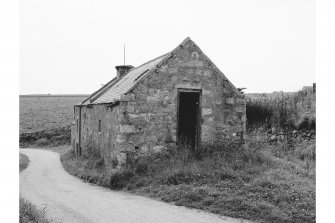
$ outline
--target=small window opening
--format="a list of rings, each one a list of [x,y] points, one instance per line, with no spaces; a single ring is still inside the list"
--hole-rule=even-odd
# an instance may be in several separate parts
[[[79,120],[77,119],[76,121],[77,131],[79,131]]]
[[[101,120],[99,120],[98,129],[99,132],[101,132]]]
[[[78,156],[79,154],[79,145],[80,144],[76,143],[76,147],[75,152]]]

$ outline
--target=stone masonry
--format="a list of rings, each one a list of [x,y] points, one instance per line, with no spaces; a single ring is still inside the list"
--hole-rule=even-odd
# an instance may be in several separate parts
[[[127,154],[131,152],[140,155],[147,155],[159,152],[170,146],[175,145],[177,140],[177,89],[197,89],[201,92],[200,101],[200,127],[200,139],[201,145],[217,143],[224,143],[228,141],[244,141],[246,129],[246,102],[244,97],[203,53],[195,43],[189,39],[172,51],[169,57],[156,68],[154,72],[144,77],[116,102],[110,104],[80,105],[74,107],[75,123],[72,127],[72,145],[77,154],[84,154],[92,143],[95,150],[102,155],[107,168],[111,170],[121,168],[127,161]]]

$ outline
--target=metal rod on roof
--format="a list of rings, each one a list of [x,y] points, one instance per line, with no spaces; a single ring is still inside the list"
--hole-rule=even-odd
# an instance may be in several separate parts
[[[125,43],[124,45],[124,67],[125,65]]]

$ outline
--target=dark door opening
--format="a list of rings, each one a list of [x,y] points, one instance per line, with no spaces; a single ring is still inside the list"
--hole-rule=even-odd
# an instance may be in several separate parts
[[[181,91],[181,89],[178,93],[178,128],[177,133],[178,141],[178,145],[190,146],[192,150],[196,150],[199,144],[200,124],[199,119],[200,121],[200,91]]]
[[[79,155],[79,145],[80,144],[76,143],[76,149],[75,154],[78,155]]]

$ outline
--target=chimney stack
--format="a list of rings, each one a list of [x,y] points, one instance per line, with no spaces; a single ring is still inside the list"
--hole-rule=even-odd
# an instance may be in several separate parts
[[[117,71],[117,78],[119,79],[127,73],[134,67],[130,65],[118,65],[120,66],[115,66],[115,67]]]

